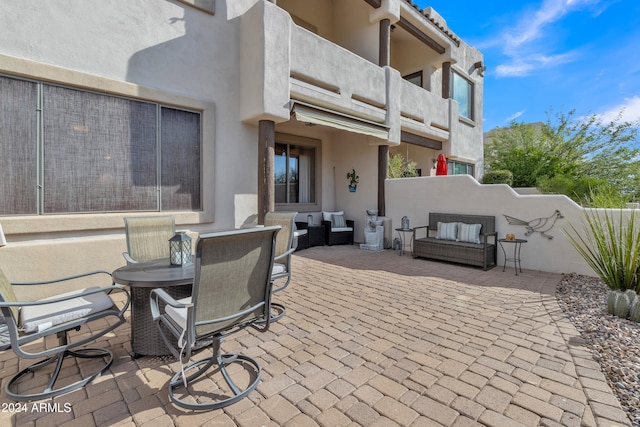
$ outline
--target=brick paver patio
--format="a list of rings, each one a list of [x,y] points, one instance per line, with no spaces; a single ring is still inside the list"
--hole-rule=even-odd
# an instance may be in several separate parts
[[[171,358],[145,357],[133,360],[127,356],[130,350],[128,324],[97,343],[111,348],[117,358],[109,372],[87,387],[53,399],[59,405],[12,407],[2,391],[0,425],[58,426],[124,425],[151,426],[330,426],[508,426],[626,426],[630,423],[576,331],[558,307],[554,294],[560,275],[528,270],[516,277],[512,268],[483,270],[416,259],[393,251],[373,252],[362,251],[353,246],[313,247],[295,254],[292,285],[274,298],[288,307],[287,316],[264,333],[248,329],[230,338],[222,347],[231,351],[243,347],[248,355],[257,356],[264,368],[260,385],[247,399],[221,410],[196,413],[174,407],[168,400],[167,381],[180,365]],[[0,353],[3,389],[7,378],[18,370],[18,362],[11,350]]]

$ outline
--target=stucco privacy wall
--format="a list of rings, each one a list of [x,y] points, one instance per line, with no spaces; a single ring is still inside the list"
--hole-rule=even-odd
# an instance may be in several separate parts
[[[572,223],[578,230],[583,230],[582,221],[584,216],[583,209],[566,196],[560,195],[519,195],[506,184],[484,185],[467,175],[446,176],[394,179],[386,181],[386,213],[392,220],[394,227],[399,226],[402,217],[406,215],[410,218],[411,226],[427,225],[428,212],[464,213],[496,216],[496,229],[502,239],[506,233],[515,233],[518,238],[528,239],[521,252],[523,268],[561,273],[576,273],[594,276],[594,272],[572,246],[563,229],[569,230]],[[549,239],[536,232],[528,236],[523,236],[526,230],[524,226],[510,225],[504,215],[528,221],[551,216],[557,208],[564,215],[548,233],[555,238]],[[498,249],[499,266],[503,265],[504,258],[502,251]],[[513,262],[509,273],[513,274]]]

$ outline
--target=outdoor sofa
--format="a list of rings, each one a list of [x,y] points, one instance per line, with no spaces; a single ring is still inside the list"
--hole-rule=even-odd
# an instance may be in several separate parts
[[[419,257],[464,264],[481,267],[485,270],[495,267],[497,262],[497,235],[494,216],[460,214],[448,213],[429,213],[427,226],[414,227],[413,234],[413,249],[412,254],[414,258]]]

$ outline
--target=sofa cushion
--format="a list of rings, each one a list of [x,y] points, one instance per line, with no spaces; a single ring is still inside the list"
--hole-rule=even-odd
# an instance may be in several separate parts
[[[331,230],[332,233],[339,232],[352,232],[354,228],[350,227],[332,227]]]
[[[443,240],[448,240],[457,241],[457,236],[458,222],[445,223],[443,222],[437,222],[437,230],[436,239]]]
[[[474,243],[478,244],[481,243],[479,234],[481,229],[481,224],[469,224],[460,222],[462,223],[458,223],[458,228],[457,241],[464,242]]]

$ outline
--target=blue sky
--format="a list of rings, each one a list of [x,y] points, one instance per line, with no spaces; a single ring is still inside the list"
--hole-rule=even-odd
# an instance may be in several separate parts
[[[612,120],[621,108],[625,109],[623,120],[633,121],[640,119],[640,0],[525,0],[519,1],[413,0],[421,8],[432,6],[445,20],[453,32],[483,53],[486,66],[484,93],[484,131],[507,125],[513,120],[526,123],[547,120],[546,111],[567,112],[575,109],[578,116],[597,114],[607,121]]]

